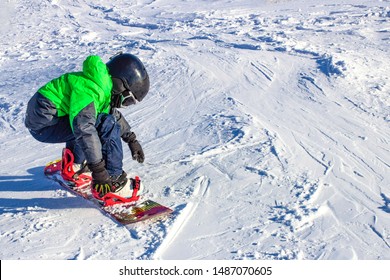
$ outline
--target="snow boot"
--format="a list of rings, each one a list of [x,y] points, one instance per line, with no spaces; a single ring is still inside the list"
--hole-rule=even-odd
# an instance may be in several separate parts
[[[121,175],[117,176],[111,176],[112,184],[112,188],[114,191],[108,193],[101,198],[98,193],[92,187],[92,192],[93,196],[104,204],[104,206],[111,206],[116,204],[125,203],[133,203],[139,200],[140,196],[143,192],[143,186],[139,177],[137,175],[134,179],[132,178],[127,178],[127,174],[123,171]]]
[[[92,173],[89,169],[86,160],[81,164],[73,163],[73,170],[75,173],[76,174],[72,177],[82,174],[92,177]]]
[[[134,196],[139,196],[141,195],[143,191],[143,187],[141,182],[138,177],[138,187],[136,187],[137,183],[137,179],[127,178],[127,174],[123,171],[121,175],[117,176],[116,178],[111,176],[111,181],[112,179],[113,186],[115,186],[115,190],[114,192],[115,194],[125,198],[130,198]]]

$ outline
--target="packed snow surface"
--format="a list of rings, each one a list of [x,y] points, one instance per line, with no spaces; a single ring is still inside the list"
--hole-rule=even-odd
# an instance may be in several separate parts
[[[390,259],[390,79],[390,0],[385,0],[268,0],[154,0],[109,1],[97,0],[4,0],[0,7],[0,259],[230,259]],[[105,62],[118,51],[131,52],[144,62],[151,78],[151,90],[143,102],[122,110],[144,148],[146,159],[144,165],[133,161],[126,145],[124,167],[130,176],[139,175],[146,186],[145,198],[155,200],[174,209],[174,215],[160,222],[121,226],[105,216],[90,203],[71,194],[43,176],[43,168],[46,163],[60,157],[62,144],[51,145],[36,142],[23,125],[28,100],[42,85],[64,73],[81,70],[83,60],[90,54],[100,55]]]

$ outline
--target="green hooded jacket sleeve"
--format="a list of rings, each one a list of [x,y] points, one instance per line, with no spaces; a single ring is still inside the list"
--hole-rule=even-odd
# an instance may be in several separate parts
[[[99,56],[88,56],[83,64],[83,72],[66,73],[58,78],[53,80],[38,90],[41,94],[53,102],[58,111],[58,117],[60,117],[68,115],[72,129],[73,129],[73,121],[80,111],[93,102],[96,111],[96,115],[100,113],[109,113],[110,109],[110,105],[112,85],[112,81],[107,68]]]

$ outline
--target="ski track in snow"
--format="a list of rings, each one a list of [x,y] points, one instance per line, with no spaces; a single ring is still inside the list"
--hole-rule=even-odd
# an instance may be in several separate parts
[[[2,17],[0,53],[0,171],[0,237],[1,259],[390,259],[390,210],[389,95],[388,64],[390,24],[389,1],[311,1],[307,0],[293,1],[206,1],[196,4],[174,0],[114,2],[98,1],[18,1],[0,6],[9,16]],[[43,165],[59,156],[62,145],[49,145],[35,142],[23,127],[24,113],[30,96],[45,82],[67,71],[78,71],[87,54],[96,53],[107,59],[114,53],[122,50],[131,51],[145,61],[152,80],[152,89],[145,101],[124,112],[146,151],[147,161],[144,165],[135,165],[126,151],[124,164],[130,175],[139,174],[147,187],[145,196],[175,209],[171,217],[155,223],[119,226],[83,200],[68,193],[44,178],[42,173]]]
[[[171,227],[169,233],[165,238],[163,242],[155,253],[153,257],[157,259],[161,258],[166,250],[170,247],[180,233],[180,232],[186,225],[194,214],[200,212],[199,205],[203,199],[204,199],[209,186],[209,182],[207,182],[206,178],[199,178],[194,190],[193,197],[197,200],[193,202],[189,202],[184,206],[179,208],[183,208],[178,215],[174,223]]]

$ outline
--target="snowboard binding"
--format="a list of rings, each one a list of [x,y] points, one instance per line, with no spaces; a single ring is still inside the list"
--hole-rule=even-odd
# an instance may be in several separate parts
[[[131,180],[131,184],[133,184],[133,191],[131,197],[125,197],[118,195],[113,192],[110,192],[98,199],[103,205],[105,207],[109,206],[113,206],[117,204],[130,203],[134,203],[138,201],[140,197],[138,194],[139,189],[140,191],[141,181],[139,177],[140,176],[135,176],[135,178],[133,179],[129,179],[127,180]],[[94,197],[97,198],[96,194],[94,194]]]
[[[65,148],[62,154],[62,159],[56,160],[48,163],[45,167],[44,171],[45,175],[51,175],[59,171],[63,179],[67,181],[72,183],[76,188],[81,188],[86,186],[90,184],[92,179],[89,175],[83,173],[84,169],[80,169],[80,170],[75,172],[73,167],[74,161],[74,155],[70,150]]]
[[[44,171],[45,175],[49,176],[58,173],[61,175],[62,179],[66,181],[71,184],[73,189],[84,189],[92,184],[92,177],[88,175],[83,173],[84,169],[83,168],[78,171],[74,171],[74,156],[72,152],[68,149],[64,148],[62,154],[62,158],[48,163],[45,167]],[[113,192],[108,193],[102,197],[91,188],[92,196],[97,200],[105,207],[109,206],[113,206],[117,204],[122,204],[126,203],[133,204],[139,200],[140,196],[141,181],[139,175],[134,178],[129,178],[132,191],[131,196],[127,197],[122,196],[117,194]]]
[[[80,171],[75,172],[73,167],[74,161],[74,155],[69,149],[65,148],[63,150],[61,163],[62,167],[61,171],[61,175],[63,179],[74,183],[76,188],[77,187],[83,187],[90,184],[92,179],[91,176],[82,173],[83,169],[78,170]]]

